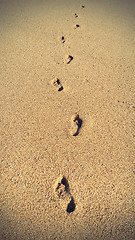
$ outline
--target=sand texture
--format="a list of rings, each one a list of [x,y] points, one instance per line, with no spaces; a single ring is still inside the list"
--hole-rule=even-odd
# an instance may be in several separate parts
[[[135,157],[134,150],[135,128],[134,122],[135,100],[135,48],[134,5],[133,1],[89,0],[71,0],[67,1],[57,0],[53,1],[43,0],[36,1],[16,0],[0,0],[0,108],[1,118],[0,183],[0,240],[83,240],[134,240],[134,161]]]

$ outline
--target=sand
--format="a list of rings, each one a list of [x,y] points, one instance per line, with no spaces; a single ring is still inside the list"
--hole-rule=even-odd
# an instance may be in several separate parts
[[[133,209],[134,189],[134,171],[133,167],[135,155],[134,150],[134,120],[135,100],[134,96],[135,84],[135,50],[134,5],[132,1],[90,1],[86,0],[62,1],[58,0],[48,1],[0,0],[0,97],[1,119],[1,174],[0,183],[1,189],[0,210],[0,240],[14,240],[79,239],[129,240],[134,239],[134,220]],[[70,133],[73,120],[76,128],[77,134]],[[78,114],[81,125],[73,119],[74,114]]]

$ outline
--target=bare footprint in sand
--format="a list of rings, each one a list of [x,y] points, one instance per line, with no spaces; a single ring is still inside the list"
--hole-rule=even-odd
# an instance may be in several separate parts
[[[65,40],[64,36],[60,36],[59,38],[58,36],[58,40],[62,43],[66,42],[65,41]]]
[[[83,5],[80,6],[81,10],[82,9],[86,7]]]
[[[65,60],[65,64],[69,64],[73,59],[74,58],[70,55],[67,55],[66,59]]]
[[[79,118],[79,114],[75,113],[71,118],[71,122],[70,135],[75,136],[77,136],[79,132],[79,130],[82,124],[82,120]]]
[[[51,82],[52,85],[56,87],[55,88],[59,91],[62,91],[63,90],[63,86],[61,84],[60,80],[58,78],[54,78]]]
[[[73,212],[75,209],[75,205],[74,200],[71,194],[69,189],[69,185],[67,179],[63,176],[61,175],[57,180],[54,186],[54,189],[56,196],[60,201],[60,203],[65,210],[69,213]]]
[[[75,29],[79,28],[81,26],[78,24],[76,24],[72,27]]]
[[[77,13],[72,13],[72,14],[76,19],[78,17]]]

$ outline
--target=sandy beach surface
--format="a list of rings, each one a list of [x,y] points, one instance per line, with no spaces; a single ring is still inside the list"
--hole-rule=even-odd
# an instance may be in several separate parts
[[[134,121],[135,99],[135,19],[134,15],[135,7],[134,1],[88,0],[49,0],[30,1],[18,0],[0,0],[0,76],[1,148],[0,153],[1,159],[0,196],[0,240],[45,240],[49,239],[82,240],[134,240],[134,170],[133,166],[135,157],[134,151],[135,129]]]

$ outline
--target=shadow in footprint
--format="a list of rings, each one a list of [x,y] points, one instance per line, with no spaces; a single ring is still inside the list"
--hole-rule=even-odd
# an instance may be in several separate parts
[[[58,90],[58,91],[62,91],[63,90],[63,86],[61,86]]]
[[[79,117],[78,122],[78,127],[77,136],[79,132],[80,127],[81,129],[82,123],[82,121]]]
[[[67,210],[65,210],[69,213],[73,212],[75,209],[75,203],[73,197],[71,197],[71,200],[67,207]]]
[[[69,185],[67,180],[64,176],[61,181],[61,185],[62,183],[65,187],[65,191],[68,192],[69,192]]]

